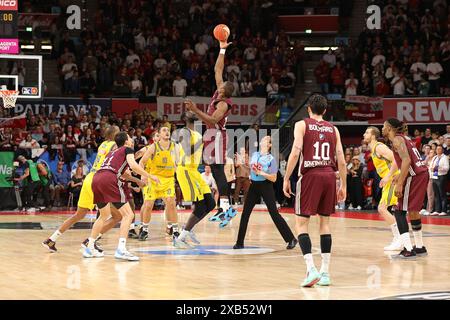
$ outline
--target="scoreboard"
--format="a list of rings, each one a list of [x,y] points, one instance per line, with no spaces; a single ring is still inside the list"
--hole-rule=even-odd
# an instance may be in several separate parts
[[[15,54],[19,53],[18,25],[18,0],[0,0],[0,54]]]

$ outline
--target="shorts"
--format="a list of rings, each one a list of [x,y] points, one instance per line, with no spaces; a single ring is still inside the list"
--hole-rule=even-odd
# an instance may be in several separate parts
[[[382,196],[379,203],[384,204],[388,207],[392,206],[397,205],[398,201],[398,200],[394,193],[395,186],[392,184],[392,180],[391,180],[383,187],[382,192]]]
[[[188,201],[192,202],[196,201],[200,201],[204,199],[204,194],[211,193],[211,190],[207,183],[206,183],[198,170],[193,168],[186,168],[178,165],[176,172],[177,176],[177,180],[180,186],[183,196],[184,201]]]
[[[161,177],[157,176],[160,182],[156,183],[150,179],[151,182],[150,185],[143,187],[142,190],[144,201],[153,201],[157,199],[161,199],[175,197],[175,177]]]
[[[411,176],[407,177],[404,187],[403,191],[403,195],[400,199],[399,197],[397,206],[398,210],[406,211],[411,212],[419,212],[423,207],[424,200],[425,196],[428,186],[429,179],[429,175],[428,171],[427,171],[415,176]]]
[[[319,214],[319,215],[328,216],[335,212],[336,198],[337,193],[336,190],[336,177],[335,173],[332,169],[328,170],[318,169],[312,169],[299,178],[297,183],[295,205],[295,215],[310,217],[308,216]]]
[[[92,190],[92,184],[93,178],[95,173],[91,172],[85,178],[83,182],[77,206],[80,208],[83,208],[91,210],[95,208],[94,199],[94,194]]]
[[[129,196],[129,192],[127,193],[127,187],[125,187],[125,183],[119,179],[116,174],[112,171],[106,170],[102,170],[95,173],[92,183],[92,191],[94,195],[94,204],[103,203],[127,203]]]

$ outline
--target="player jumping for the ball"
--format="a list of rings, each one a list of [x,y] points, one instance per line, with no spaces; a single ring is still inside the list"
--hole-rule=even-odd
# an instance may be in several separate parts
[[[194,113],[206,124],[207,128],[203,138],[205,148],[204,153],[204,160],[210,167],[217,184],[220,197],[218,211],[214,216],[210,218],[210,221],[221,221],[219,226],[223,229],[238,212],[230,206],[228,195],[228,185],[224,170],[228,138],[225,127],[232,105],[230,98],[234,90],[233,84],[228,81],[224,82],[223,79],[224,60],[226,49],[231,43],[224,41],[219,41],[220,45],[220,51],[215,66],[215,77],[217,89],[212,98],[206,113],[202,111],[190,100],[185,101],[186,108]]]

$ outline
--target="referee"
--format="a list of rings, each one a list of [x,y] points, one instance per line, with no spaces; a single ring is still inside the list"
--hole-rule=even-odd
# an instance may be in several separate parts
[[[286,222],[279,213],[277,209],[274,189],[273,185],[277,178],[278,167],[274,157],[270,153],[271,145],[271,136],[266,136],[261,140],[260,147],[260,151],[253,154],[250,162],[251,170],[250,174],[251,184],[244,205],[242,215],[240,222],[238,237],[233,249],[244,249],[244,240],[249,220],[250,215],[257,201],[262,197],[266,205],[270,215],[277,228],[287,245],[287,249],[294,249],[298,241],[297,241],[291,230]]]

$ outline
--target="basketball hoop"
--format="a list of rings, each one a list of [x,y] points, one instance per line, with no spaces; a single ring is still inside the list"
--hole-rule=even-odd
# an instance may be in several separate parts
[[[4,108],[14,108],[15,106],[15,104],[19,94],[19,91],[15,90],[0,90],[0,96],[2,99]]]

